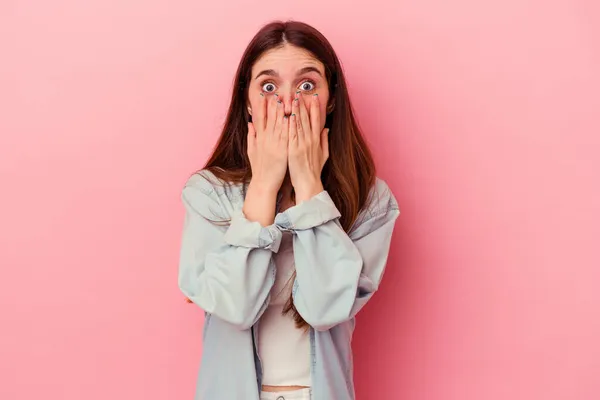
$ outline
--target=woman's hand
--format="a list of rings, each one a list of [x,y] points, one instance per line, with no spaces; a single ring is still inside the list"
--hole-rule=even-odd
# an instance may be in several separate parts
[[[253,113],[253,122],[248,122],[248,146],[247,150],[252,172],[251,186],[262,192],[276,194],[281,186],[288,168],[288,137],[289,127],[288,118],[284,116],[284,108],[282,103],[276,96],[272,96],[268,101],[262,93],[257,109]]]
[[[266,100],[261,92],[261,97],[253,116],[253,123],[248,123],[248,154],[251,166],[252,176],[243,205],[243,213],[248,220],[258,222],[263,226],[268,226],[274,222],[277,194],[287,173],[288,151],[289,119],[284,114],[284,108],[282,102],[275,96],[271,96],[270,100]]]
[[[321,180],[321,174],[323,167],[329,156],[328,141],[328,128],[321,130],[321,120],[318,95],[313,95],[310,101],[310,116],[304,101],[298,91],[292,105],[292,114],[290,118],[288,153],[288,161],[291,180],[296,194],[296,204],[309,199],[324,190]]]

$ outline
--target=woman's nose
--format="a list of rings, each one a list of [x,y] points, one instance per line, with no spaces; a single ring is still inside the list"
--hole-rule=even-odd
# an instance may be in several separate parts
[[[287,91],[283,92],[279,92],[278,95],[279,99],[282,101],[284,109],[284,114],[288,116],[291,115],[292,109],[292,102],[294,98],[295,92],[293,91]]]

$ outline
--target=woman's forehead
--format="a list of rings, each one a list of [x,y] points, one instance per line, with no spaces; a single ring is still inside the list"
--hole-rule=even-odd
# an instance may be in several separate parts
[[[322,75],[324,72],[324,66],[313,54],[306,50],[295,46],[287,45],[286,46],[270,50],[264,53],[255,63],[252,68],[252,78],[256,77],[261,71],[267,70],[271,70],[281,76],[294,75],[298,72],[308,67],[315,67]]]

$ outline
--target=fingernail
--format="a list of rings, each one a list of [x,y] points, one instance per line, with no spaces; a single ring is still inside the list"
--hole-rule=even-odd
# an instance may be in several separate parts
[[[277,93],[273,94],[277,97],[279,96]]]
[[[298,90],[297,89],[296,94],[299,94],[300,92],[300,90]]]
[[[261,91],[261,93],[259,93],[261,97],[264,97],[264,95]]]
[[[316,96],[315,97],[319,95],[316,93],[312,96]]]
[[[295,114],[291,114],[291,117],[295,117]]]
[[[300,99],[296,98],[294,100],[295,103],[298,103],[298,100]]]
[[[277,103],[280,104],[283,102],[280,100],[278,100]]]
[[[289,117],[285,115],[284,115],[283,119],[287,119]]]

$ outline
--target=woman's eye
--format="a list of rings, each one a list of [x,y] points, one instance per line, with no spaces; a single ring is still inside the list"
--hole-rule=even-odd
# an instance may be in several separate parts
[[[270,93],[275,91],[276,90],[276,86],[272,83],[266,83],[262,86],[262,90],[265,92]]]
[[[300,87],[301,90],[305,91],[309,91],[314,90],[315,86],[312,82],[308,81],[307,81],[303,83],[302,83]]]

